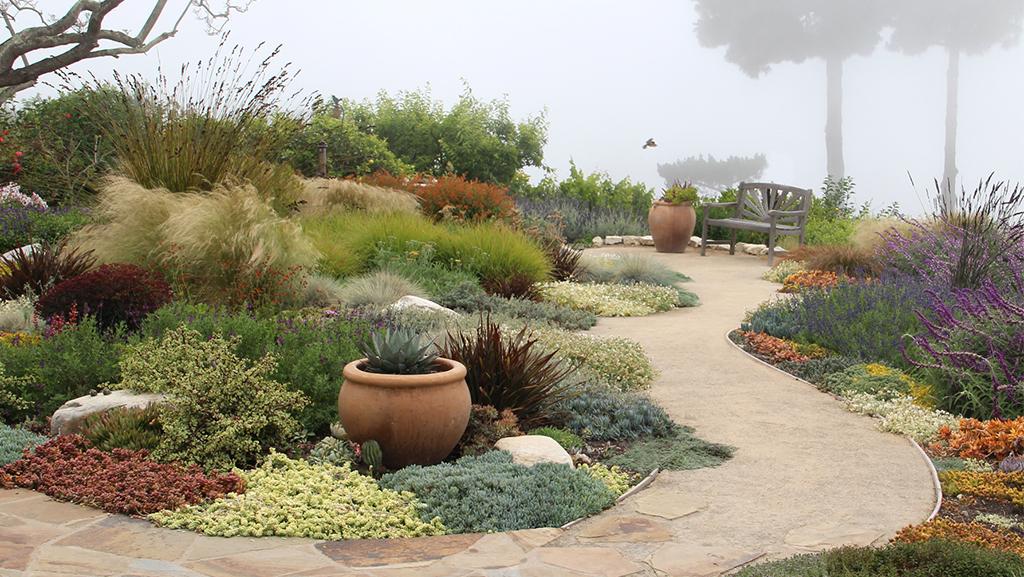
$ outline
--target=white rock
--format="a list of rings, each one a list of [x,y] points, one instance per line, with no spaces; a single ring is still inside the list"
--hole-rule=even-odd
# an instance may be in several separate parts
[[[31,255],[35,251],[42,247],[38,244],[33,244],[29,245],[26,245],[6,252],[1,255],[0,254],[0,258],[5,260],[12,257],[19,251],[24,251],[26,255]]]
[[[563,464],[573,467],[573,461],[570,455],[552,438],[540,435],[525,435],[513,437],[506,437],[497,441],[494,448],[510,453],[514,462],[521,465],[530,466],[543,462],[549,462]]]
[[[781,254],[789,252],[785,249],[781,247],[776,246],[774,250],[775,254]]]
[[[605,237],[604,242],[607,245],[617,245],[623,243],[623,236],[616,236],[610,235]]]
[[[702,240],[702,238],[697,236],[691,236],[689,243],[690,248],[691,247],[695,247],[699,248],[701,244]]]
[[[736,245],[736,250],[740,252],[746,252],[747,247],[752,246],[754,246],[749,243],[741,242],[737,242]]]
[[[56,435],[74,433],[79,432],[83,420],[91,415],[122,407],[142,409],[152,404],[161,402],[166,395],[155,393],[138,393],[122,390],[117,390],[106,394],[89,395],[70,400],[62,405],[51,417],[51,434]]]
[[[596,247],[600,247],[604,245],[604,241],[602,237],[598,236],[595,236],[592,240],[592,245]]]
[[[647,235],[640,237],[640,241],[642,246],[655,246],[654,240],[652,235]]]
[[[626,246],[641,246],[641,237],[633,235],[627,235],[622,237],[623,239],[623,244]]]
[[[709,248],[716,250],[728,251],[730,249],[730,245],[727,243],[716,243],[712,244],[709,244]]]
[[[407,295],[387,307],[387,310],[400,311],[410,309],[420,309],[452,315],[457,315],[458,313],[437,303],[424,298],[412,295]]]
[[[766,254],[768,249],[766,245],[760,244],[747,244],[742,250],[747,254],[758,256]]]

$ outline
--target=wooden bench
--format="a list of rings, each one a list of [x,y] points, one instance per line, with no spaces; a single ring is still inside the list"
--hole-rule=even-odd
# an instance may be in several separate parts
[[[798,236],[800,246],[804,244],[806,223],[812,200],[813,194],[811,190],[769,183],[741,183],[738,189],[736,202],[707,203],[703,204],[703,215],[701,255],[706,256],[707,237],[709,226],[716,226],[732,230],[730,242],[730,254],[735,254],[737,231],[746,230],[768,234],[768,263],[770,267],[773,263],[775,247],[778,235]],[[709,219],[709,208],[734,208],[733,216],[721,219]]]

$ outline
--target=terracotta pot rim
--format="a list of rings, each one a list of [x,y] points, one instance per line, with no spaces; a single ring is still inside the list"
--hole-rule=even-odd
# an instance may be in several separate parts
[[[343,370],[343,377],[347,381],[364,385],[388,388],[424,388],[444,385],[463,381],[467,373],[466,367],[460,362],[440,357],[435,362],[448,368],[440,372],[414,375],[401,375],[372,373],[361,370],[360,366],[366,362],[366,358],[357,359],[347,364]]]
[[[693,207],[693,201],[685,201],[681,203],[673,203],[661,200],[655,200],[653,204],[655,205],[676,207],[689,206]]]

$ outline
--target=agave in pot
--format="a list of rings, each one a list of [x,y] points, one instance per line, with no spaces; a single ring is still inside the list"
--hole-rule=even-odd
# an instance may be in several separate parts
[[[430,465],[440,462],[452,451],[465,430],[470,414],[470,394],[465,380],[466,368],[461,363],[437,356],[434,344],[414,332],[403,329],[384,329],[373,333],[360,347],[365,358],[350,362],[343,370],[344,382],[339,393],[338,407],[341,423],[352,441],[359,443],[373,440],[379,444],[384,466],[393,469],[412,464]]]

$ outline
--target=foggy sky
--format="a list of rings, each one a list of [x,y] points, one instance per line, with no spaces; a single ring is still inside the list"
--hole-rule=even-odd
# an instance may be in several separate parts
[[[570,157],[584,170],[604,170],[616,179],[627,176],[662,189],[656,165],[703,152],[717,156],[767,154],[769,166],[764,179],[818,189],[825,174],[825,65],[820,59],[776,66],[756,80],[723,59],[725,49],[703,49],[694,34],[695,13],[690,0],[430,0],[259,0],[246,12],[230,21],[231,41],[253,48],[257,43],[283,44],[283,58],[302,70],[296,85],[310,91],[356,99],[371,98],[380,90],[410,90],[430,85],[434,97],[451,104],[467,81],[477,96],[487,100],[508,94],[513,115],[522,118],[546,108],[550,128],[544,162],[566,177]],[[909,213],[921,212],[920,194],[943,169],[946,57],[937,47],[918,57],[906,57],[880,48],[871,56],[850,58],[845,65],[844,141],[847,174],[856,180],[859,200],[873,200],[876,209],[897,200]],[[1009,180],[1024,180],[1024,108],[1024,49],[1018,46],[963,58],[961,66],[958,164],[962,178],[972,182],[992,171]],[[168,69],[209,56],[218,42],[197,19],[188,18],[181,33],[147,55],[88,61],[72,68],[105,78],[112,69],[155,75],[158,64]],[[125,27],[147,14],[153,0],[127,0],[116,23]],[[41,0],[54,13],[67,1]],[[641,150],[648,137],[656,138],[659,148]],[[909,183],[908,171],[917,183],[917,194]]]

